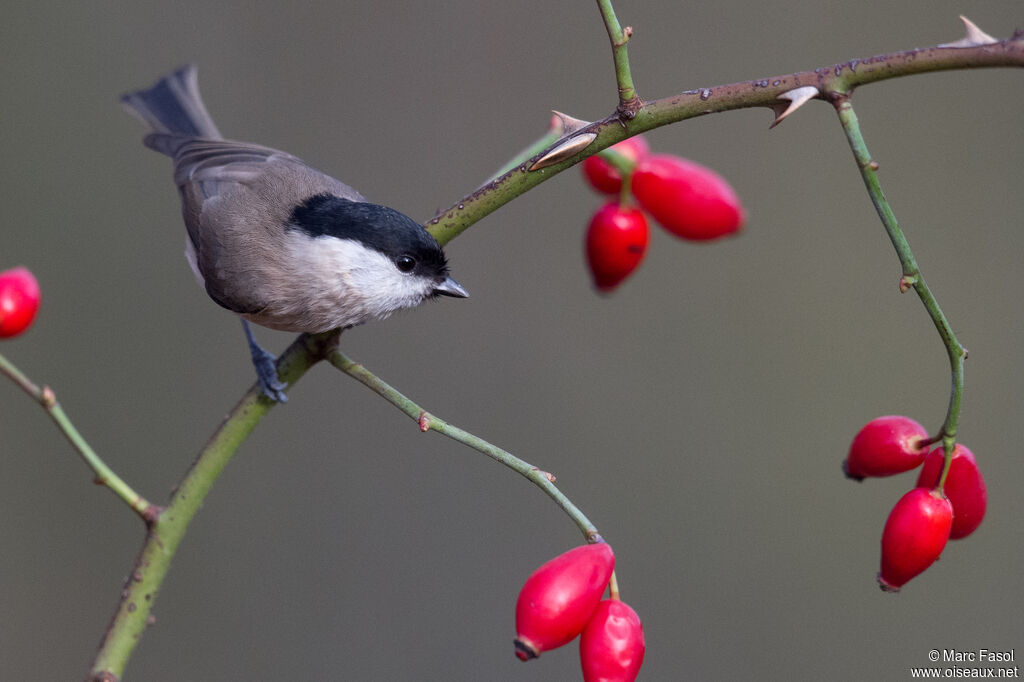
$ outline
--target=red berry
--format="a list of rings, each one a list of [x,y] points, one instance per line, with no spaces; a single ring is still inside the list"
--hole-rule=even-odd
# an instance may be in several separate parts
[[[520,592],[516,606],[516,655],[523,661],[538,657],[542,652],[559,647],[571,641],[583,630],[600,600],[614,568],[614,554],[610,546],[603,542],[577,547],[545,563],[529,577]]]
[[[600,193],[616,195],[621,191],[622,180],[620,172],[611,164],[599,155],[594,155],[584,160],[581,165],[584,177],[593,188]],[[640,136],[634,136],[614,145],[609,148],[635,162],[649,152],[649,146],[646,140]]]
[[[0,273],[0,338],[14,337],[24,332],[32,323],[36,315],[41,297],[37,280],[27,268],[17,267]]]
[[[950,534],[953,514],[952,506],[946,497],[926,488],[915,488],[903,496],[892,509],[884,528],[881,544],[881,568],[878,578],[881,588],[886,591],[898,591],[901,586],[925,570],[938,558],[945,546]]]
[[[852,442],[843,468],[849,478],[860,480],[866,477],[883,477],[908,471],[920,465],[927,454],[927,446],[928,433],[921,424],[907,417],[901,416],[884,416],[872,420],[859,431]]]
[[[580,642],[580,653],[584,682],[633,682],[636,678],[643,661],[645,650],[644,635],[641,621],[633,609],[617,599],[607,599],[600,602],[582,634]]]
[[[631,190],[643,209],[650,213],[665,229],[679,237],[694,240],[709,240],[719,238],[738,231],[744,223],[745,212],[735,192],[725,179],[712,170],[688,160],[670,155],[650,154],[639,160],[632,176]]]
[[[602,291],[610,291],[616,287],[639,266],[646,252],[649,239],[649,230],[646,219],[642,212],[632,207],[622,206],[614,200],[604,205],[594,214],[587,231],[585,244],[587,260],[596,287]]]
[[[961,539],[971,534],[981,523],[985,515],[987,504],[987,490],[973,453],[966,447],[957,443],[953,451],[950,469],[945,482],[944,491],[952,506],[953,512],[953,520],[950,539]],[[944,461],[944,449],[940,446],[927,455],[917,481],[917,487],[933,488],[937,485]]]

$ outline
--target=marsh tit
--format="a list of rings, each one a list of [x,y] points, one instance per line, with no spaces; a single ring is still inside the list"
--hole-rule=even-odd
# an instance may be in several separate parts
[[[449,276],[443,249],[421,225],[396,210],[369,202],[351,187],[315,169],[288,153],[257,145],[222,139],[199,94],[196,67],[189,65],[165,77],[150,88],[122,96],[123,105],[152,128],[143,144],[172,158],[187,232],[186,257],[197,279],[216,303],[240,315],[263,392],[272,399],[285,402],[284,385],[278,378],[273,356],[257,345],[247,321],[278,330],[316,333],[385,318],[397,310],[414,307],[436,295],[467,297],[467,291]]]

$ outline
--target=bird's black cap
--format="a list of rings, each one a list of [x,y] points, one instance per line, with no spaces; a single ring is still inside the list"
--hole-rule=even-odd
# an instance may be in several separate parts
[[[394,261],[403,256],[411,256],[416,262],[415,273],[429,277],[446,277],[448,272],[446,259],[442,249],[432,235],[411,218],[391,208],[366,202],[356,202],[325,193],[312,196],[296,207],[292,213],[289,228],[300,230],[311,237],[332,237],[357,241],[384,254]]]

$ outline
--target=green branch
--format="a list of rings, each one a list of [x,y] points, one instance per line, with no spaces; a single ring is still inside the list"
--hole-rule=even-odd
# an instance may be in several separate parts
[[[429,413],[360,364],[351,360],[339,350],[334,350],[328,357],[328,361],[337,368],[371,389],[416,422],[423,433],[431,429],[488,456],[522,475],[539,487],[563,509],[577,525],[589,543],[602,541],[597,529],[587,518],[554,484],[554,477],[504,450],[484,440]]]
[[[957,339],[949,323],[922,274],[907,240],[881,187],[877,171],[878,165],[871,157],[860,129],[859,123],[848,93],[837,92],[834,102],[836,110],[870,197],[893,245],[902,266],[901,292],[913,288],[918,295],[939,333],[947,352],[951,368],[951,392],[946,416],[940,434],[945,453],[945,463],[937,488],[943,488],[950,465],[957,432],[964,384],[964,363],[967,353]]]
[[[107,487],[126,503],[138,515],[147,521],[160,510],[136,492],[108,466],[88,444],[67,416],[58,402],[53,391],[47,386],[40,388],[4,357],[0,354],[0,372],[9,378],[33,399],[41,405],[75,449],[86,464],[94,471],[94,483]]]
[[[1012,38],[986,45],[958,48],[925,48],[890,53],[790,74],[686,91],[679,94],[644,102],[633,119],[623,122],[617,113],[572,132],[572,136],[593,132],[597,135],[590,145],[558,163],[530,172],[531,163],[564,142],[564,138],[441,211],[424,225],[443,246],[470,227],[508,202],[584,159],[628,137],[669,124],[708,114],[755,107],[776,108],[785,101],[779,97],[798,88],[812,86],[820,92],[850,92],[856,87],[899,77],[946,70],[996,67],[1024,67],[1024,36],[1016,34]]]

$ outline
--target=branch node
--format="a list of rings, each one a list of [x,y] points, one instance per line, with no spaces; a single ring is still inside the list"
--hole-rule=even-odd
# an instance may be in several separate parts
[[[625,26],[622,31],[622,40],[613,41],[612,44],[613,48],[620,48],[625,46],[629,41],[633,34],[633,26]]]
[[[40,395],[40,400],[45,409],[49,410],[56,406],[57,402],[55,392],[48,386],[43,386]]]
[[[548,482],[555,483],[557,480],[556,476],[555,476],[549,472],[541,470],[537,467],[532,467],[532,470],[535,471],[545,478]]]
[[[418,420],[419,429],[424,433],[430,430],[432,417],[429,413],[425,411],[421,411]]]
[[[918,284],[918,278],[912,274],[904,274],[899,280],[899,293],[904,294],[912,289],[915,284]]]
[[[119,678],[111,672],[107,671],[102,671],[90,677],[88,682],[119,682]]]
[[[149,503],[141,513],[141,516],[148,528],[152,528],[157,523],[165,508],[162,506]]]
[[[642,100],[637,96],[624,100],[621,99],[622,89],[620,89],[620,101],[617,107],[616,113],[619,119],[623,122],[631,120],[636,117],[643,105]]]

